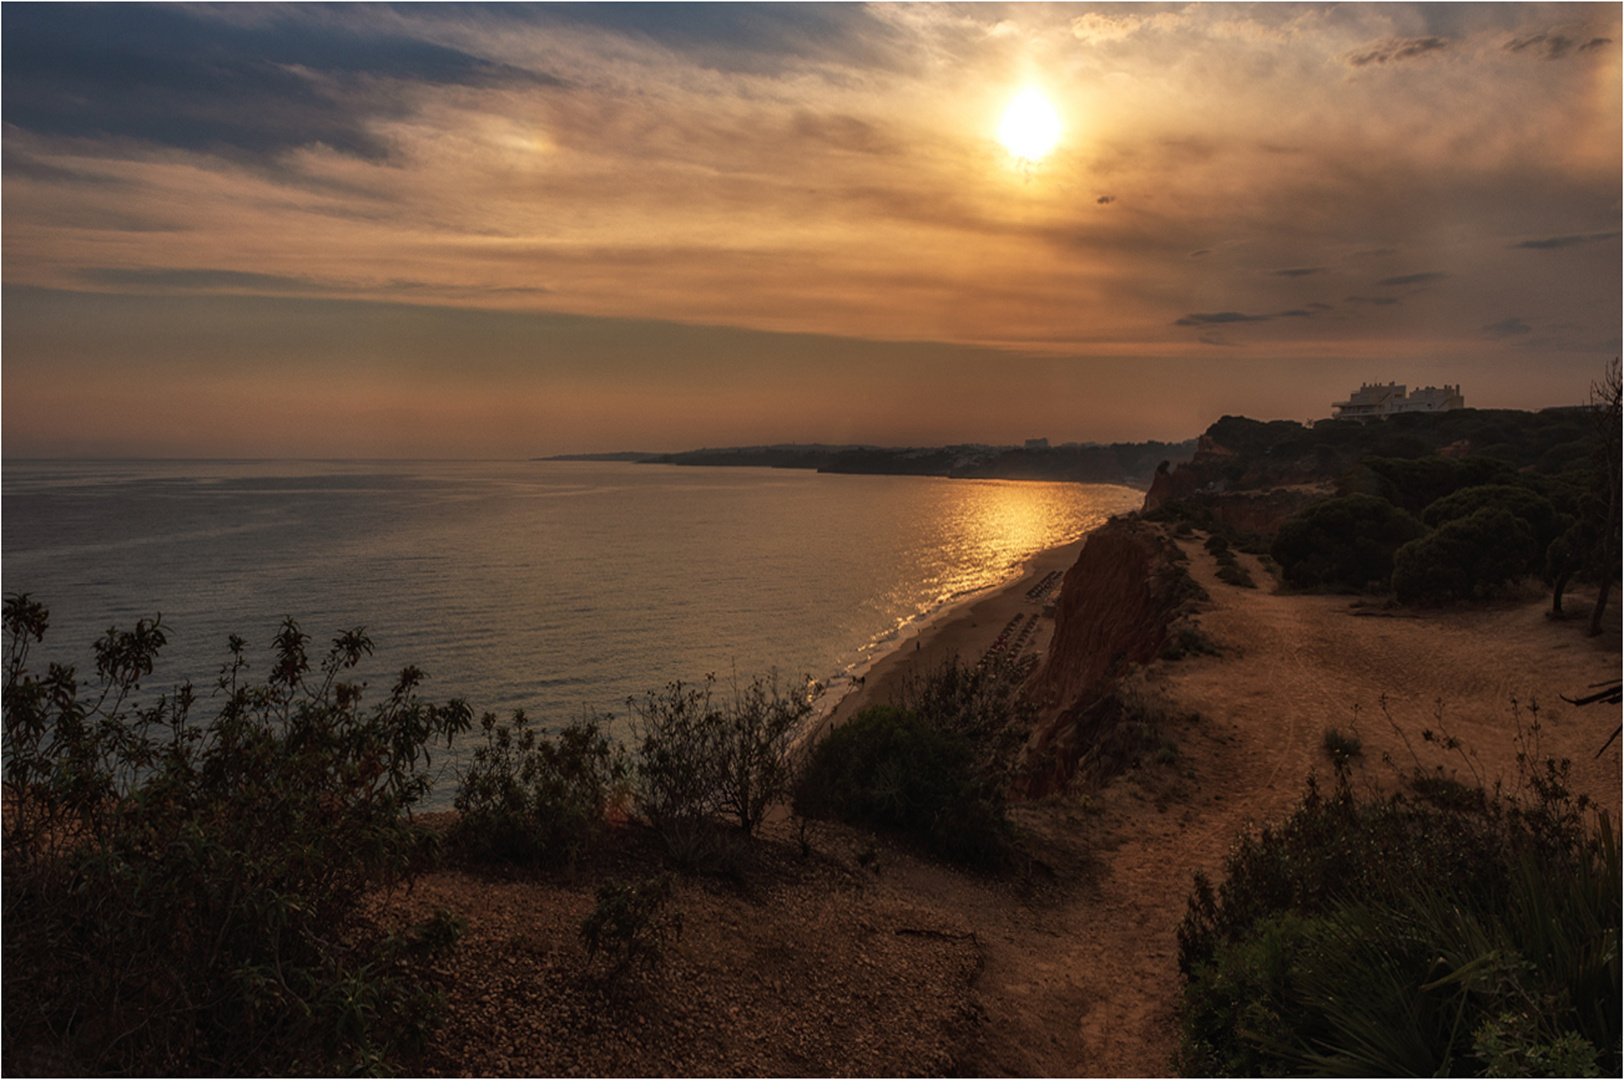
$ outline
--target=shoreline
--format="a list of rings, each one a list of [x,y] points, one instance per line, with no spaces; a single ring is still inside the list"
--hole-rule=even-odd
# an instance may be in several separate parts
[[[855,674],[836,701],[819,707],[816,717],[792,742],[794,752],[812,747],[828,733],[868,707],[895,701],[907,679],[930,672],[952,655],[971,663],[981,656],[1015,615],[1039,615],[1058,595],[1058,588],[1045,599],[1033,600],[1025,594],[1050,571],[1064,573],[1074,565],[1086,541],[1100,525],[1067,543],[1035,553],[1007,580],[957,599],[923,618],[910,634],[905,628],[892,648],[875,657],[860,674]],[[1053,635],[1054,619],[1039,618],[1028,650],[1043,658]]]

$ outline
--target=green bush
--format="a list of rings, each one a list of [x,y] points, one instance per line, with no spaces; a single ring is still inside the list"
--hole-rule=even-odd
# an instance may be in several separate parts
[[[1271,556],[1280,566],[1285,582],[1296,588],[1345,588],[1359,590],[1386,583],[1392,574],[1394,554],[1401,546],[1425,533],[1424,525],[1386,500],[1369,495],[1353,494],[1334,498],[1312,505],[1282,525],[1271,548]]]
[[[580,925],[579,934],[591,962],[604,958],[610,982],[618,981],[634,965],[651,968],[658,964],[668,943],[681,939],[683,913],[669,908],[674,889],[673,879],[667,874],[628,884],[611,882],[597,889],[597,904]]]
[[[1393,557],[1392,585],[1399,600],[1406,603],[1432,603],[1485,598],[1495,588],[1525,573],[1536,560],[1536,536],[1528,522],[1501,508],[1483,508],[1466,517],[1448,521],[1433,533],[1405,544]]]
[[[1464,488],[1429,505],[1422,515],[1423,523],[1435,529],[1449,522],[1466,518],[1486,509],[1503,509],[1526,524],[1533,533],[1532,556],[1522,573],[1537,573],[1543,567],[1546,549],[1571,523],[1571,519],[1559,514],[1550,500],[1527,487],[1516,485],[1497,484]]]
[[[584,718],[560,730],[556,741],[538,735],[521,709],[506,723],[499,723],[495,715],[487,712],[480,721],[485,742],[474,749],[472,765],[460,778],[454,805],[460,815],[452,837],[459,848],[475,857],[556,865],[575,862],[602,830],[608,805],[626,790],[629,770],[625,749],[601,732],[598,721]]]
[[[672,857],[689,866],[705,863],[718,850],[730,847],[730,841],[715,837],[715,819],[729,816],[747,836],[753,833],[770,807],[783,800],[793,773],[787,757],[789,742],[811,711],[810,696],[784,693],[775,675],[754,680],[742,690],[735,684],[730,700],[715,702],[713,675],[698,687],[678,682],[629,702],[637,718],[637,807],[661,837]]]
[[[1460,458],[1433,455],[1412,459],[1373,457],[1366,458],[1342,480],[1341,491],[1345,494],[1361,493],[1383,498],[1413,515],[1419,515],[1434,502],[1464,488],[1511,483],[1517,475],[1516,470],[1506,462],[1483,456]]]
[[[1199,874],[1179,935],[1179,964],[1186,977],[1179,1065],[1185,1073],[1214,1075],[1540,1073],[1548,1069],[1619,1068],[1620,990],[1618,950],[1621,904],[1619,844],[1605,815],[1588,821],[1564,784],[1565,765],[1548,761],[1523,799],[1460,785],[1414,784],[1411,794],[1360,802],[1343,773],[1328,797],[1311,780],[1303,800],[1287,820],[1239,840],[1217,890]]]
[[[1004,856],[1010,834],[1000,786],[979,768],[975,745],[967,735],[938,727],[919,715],[890,705],[867,709],[823,739],[814,750],[794,789],[794,811],[811,818],[831,818],[897,832],[943,859],[974,865],[992,865]]]
[[[95,679],[82,687],[73,669],[51,663],[43,676],[31,667],[30,650],[48,629],[46,609],[22,595],[5,601],[4,1070],[30,1072],[46,1061],[81,1072],[228,1074],[373,1069],[420,1049],[435,1016],[437,997],[419,963],[449,936],[431,928],[409,939],[380,939],[360,914],[363,895],[411,877],[429,850],[407,812],[429,790],[429,745],[469,727],[468,706],[423,704],[415,694],[423,673],[407,667],[384,702],[363,709],[363,687],[345,676],[373,647],[362,629],[341,633],[313,671],[305,634],[289,619],[277,634],[269,675],[262,684],[247,681],[243,639],[233,636],[207,721],[193,719],[201,703],[189,684],[142,706],[135,699],[167,638],[158,619],[97,641]]]

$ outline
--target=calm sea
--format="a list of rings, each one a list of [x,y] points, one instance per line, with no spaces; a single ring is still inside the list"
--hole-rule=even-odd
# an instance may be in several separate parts
[[[778,672],[785,682],[810,677],[838,688],[946,604],[1007,579],[1036,551],[1069,541],[1141,501],[1139,493],[1116,486],[826,475],[796,470],[699,468],[588,462],[6,461],[3,471],[3,589],[30,594],[51,609],[51,631],[35,655],[91,668],[89,643],[103,631],[161,613],[169,641],[149,690],[190,680],[211,688],[231,632],[244,636],[263,675],[270,641],[285,615],[294,617],[323,646],[337,630],[364,624],[378,649],[365,674],[380,694],[398,668],[412,662],[428,672],[427,698],[465,697],[477,711],[522,709],[558,725],[588,712],[626,714],[626,698],[676,679]]]

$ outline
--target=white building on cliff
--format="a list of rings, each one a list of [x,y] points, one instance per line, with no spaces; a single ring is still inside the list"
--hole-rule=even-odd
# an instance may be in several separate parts
[[[1390,382],[1386,384],[1365,384],[1346,401],[1333,402],[1334,418],[1339,419],[1367,420],[1402,413],[1447,411],[1466,407],[1459,385],[1438,387],[1426,386],[1406,395],[1406,385]]]

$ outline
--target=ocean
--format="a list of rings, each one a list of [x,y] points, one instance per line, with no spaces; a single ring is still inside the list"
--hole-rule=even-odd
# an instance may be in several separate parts
[[[814,679],[837,696],[853,677],[944,608],[1013,577],[1034,553],[1069,541],[1140,502],[1140,493],[1118,486],[819,474],[810,471],[578,462],[452,461],[140,461],[5,461],[0,572],[6,594],[25,592],[51,609],[51,629],[33,657],[77,664],[83,677],[93,672],[91,642],[102,633],[160,613],[169,640],[146,690],[155,693],[189,679],[206,695],[218,673],[229,634],[241,635],[260,678],[268,668],[270,641],[286,616],[298,620],[318,653],[339,630],[365,625],[377,651],[361,673],[380,698],[398,669],[413,663],[428,673],[425,698],[464,697],[478,712],[520,709],[554,727],[587,714],[625,716],[627,698],[676,680],[748,678],[776,670],[782,684]],[[431,804],[449,805],[450,784],[441,783]]]

